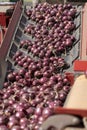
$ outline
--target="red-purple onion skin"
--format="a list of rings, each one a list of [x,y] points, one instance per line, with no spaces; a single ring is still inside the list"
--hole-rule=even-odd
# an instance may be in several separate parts
[[[61,72],[67,64],[63,58],[62,57],[62,53],[67,54],[67,50],[72,48],[75,41],[75,39],[73,35],[72,35],[74,28],[75,30],[74,18],[76,13],[76,9],[70,4],[64,4],[66,5],[58,4],[51,5],[45,2],[46,3],[41,3],[36,6],[34,10],[30,9],[26,11],[26,14],[30,20],[36,22],[36,27],[35,25],[30,23],[25,27],[24,32],[25,33],[33,38],[33,39],[32,43],[29,39],[25,39],[21,41],[19,46],[20,50],[17,51],[12,58],[15,67],[19,68],[16,70],[9,71],[6,78],[6,82],[4,83],[4,87],[0,92],[0,129],[3,130],[31,130],[29,129],[35,130],[39,130],[40,127],[43,122],[50,116],[54,114],[54,111],[53,111],[55,107],[63,106],[66,97],[70,90],[70,84],[68,80]],[[22,50],[24,51],[19,51]]]
[[[21,130],[20,126],[15,125],[10,129],[13,130]]]
[[[2,125],[0,125],[0,130],[10,130],[6,127],[8,126]]]

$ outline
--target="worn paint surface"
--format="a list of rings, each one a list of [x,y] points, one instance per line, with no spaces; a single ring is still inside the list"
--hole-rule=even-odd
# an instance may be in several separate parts
[[[81,60],[87,60],[87,3],[85,4],[82,14],[83,12],[82,17],[82,37],[81,35],[82,39],[81,52]]]

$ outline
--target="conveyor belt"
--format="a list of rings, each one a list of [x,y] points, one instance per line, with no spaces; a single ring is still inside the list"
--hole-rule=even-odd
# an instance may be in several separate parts
[[[8,65],[7,72],[10,69],[18,69],[15,65],[12,59],[13,55],[15,54],[17,50],[21,50],[22,51],[28,55],[32,57],[32,54],[20,48],[20,44],[19,44],[21,40],[28,39],[32,41],[33,40],[31,36],[27,35],[24,34],[24,29],[27,24],[32,23],[32,21],[30,20],[28,20],[27,15],[26,17],[25,11],[27,7],[27,6],[22,5],[19,1],[14,12],[11,23],[10,23],[7,33],[3,42],[3,44],[1,48],[0,54],[1,58],[0,56],[1,61],[5,62],[3,61],[7,61]],[[68,70],[67,68],[67,71],[73,72],[73,62],[77,59],[79,58],[79,53],[81,52],[79,52],[81,41],[81,17],[82,13],[81,15],[82,6],[75,6],[77,9],[77,13],[74,21],[76,25],[76,29],[74,30],[73,35],[74,35],[76,39],[72,49],[65,55],[63,53],[63,56],[66,62],[68,62],[70,66]],[[5,78],[5,73],[6,73],[4,70],[4,77],[2,78]],[[0,80],[2,81],[5,79],[1,80],[3,79]],[[29,9],[29,4],[28,7]],[[16,15],[16,20],[15,18]],[[5,50],[4,52],[2,51]],[[14,21],[15,19],[15,23]],[[35,24],[34,22],[33,24]],[[1,59],[5,59],[3,60]],[[1,82],[0,84],[2,84]]]

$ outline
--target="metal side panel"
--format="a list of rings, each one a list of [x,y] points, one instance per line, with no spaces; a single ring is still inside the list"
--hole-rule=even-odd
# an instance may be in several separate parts
[[[7,70],[7,62],[6,62],[3,60],[1,60],[0,63],[0,88],[2,88],[4,80],[5,80],[5,78]]]
[[[3,82],[4,82],[7,70],[8,66],[8,64],[6,60],[6,58],[8,54],[8,52],[11,47],[10,45],[11,45],[13,34],[14,36],[15,29],[18,23],[22,10],[22,4],[20,1],[18,2],[17,3],[14,10],[13,14],[11,18],[11,20],[8,27],[6,34],[1,47],[0,50],[0,87],[2,87]]]
[[[19,0],[19,2],[17,2],[15,9],[12,16],[11,20],[9,24],[8,29],[7,31],[4,39],[2,45],[0,49],[0,60],[2,58],[3,59],[4,57],[4,60],[6,56],[10,45],[11,43],[12,38],[16,27],[22,11],[22,4]],[[4,51],[3,52],[3,50],[4,50]]]

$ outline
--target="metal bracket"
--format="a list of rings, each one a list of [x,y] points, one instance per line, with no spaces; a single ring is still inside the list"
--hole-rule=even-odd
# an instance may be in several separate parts
[[[51,129],[51,127],[56,129],[57,130],[57,129],[60,130],[64,130],[65,127],[66,129],[66,127],[71,125],[74,126],[79,125],[81,121],[80,118],[77,117],[72,115],[61,114],[59,115],[55,115],[50,117],[46,120],[44,121],[40,129],[41,130],[49,130],[50,127]]]

